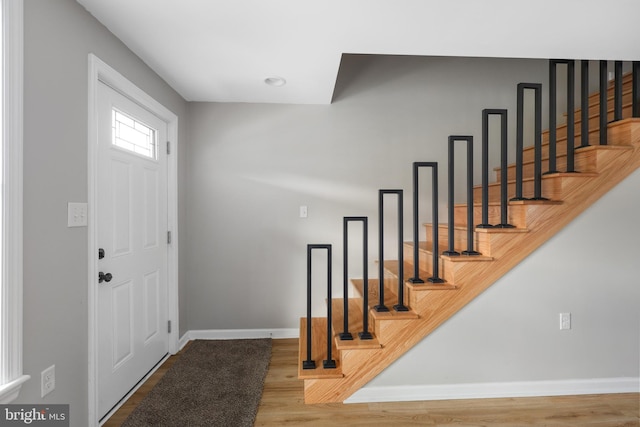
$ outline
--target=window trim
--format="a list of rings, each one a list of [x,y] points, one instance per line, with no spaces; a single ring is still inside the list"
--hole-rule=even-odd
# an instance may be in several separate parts
[[[22,291],[23,245],[23,65],[23,23],[24,9],[23,0],[2,0],[2,112],[3,116],[2,137],[3,162],[2,167],[4,187],[2,206],[2,274],[0,286],[1,304],[1,315],[0,348],[2,360],[0,367],[0,403],[7,403],[18,397],[22,384],[31,377],[23,374],[22,367],[23,351],[23,295]]]

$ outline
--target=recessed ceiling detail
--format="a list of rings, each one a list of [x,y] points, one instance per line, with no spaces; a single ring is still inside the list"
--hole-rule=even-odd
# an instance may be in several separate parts
[[[273,76],[275,77],[269,77],[264,80],[266,84],[271,86],[278,87],[284,86],[286,84],[286,80],[281,77],[277,77]]]
[[[437,56],[640,60],[640,48],[637,35],[637,17],[640,13],[640,3],[636,0],[534,0],[525,1],[501,0],[407,0],[400,2],[389,0],[325,0],[313,2],[294,0],[76,0],[83,6],[188,101],[327,104],[331,101],[342,53]],[[296,85],[282,85],[277,91],[255,75],[270,76],[270,70],[278,70]]]

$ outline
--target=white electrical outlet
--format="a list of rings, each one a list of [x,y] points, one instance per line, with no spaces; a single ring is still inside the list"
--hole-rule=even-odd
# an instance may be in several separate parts
[[[55,364],[46,369],[41,372],[41,397],[43,397],[51,392],[55,389]]]
[[[68,202],[68,227],[78,227],[87,226],[87,213],[88,209],[87,207],[87,203],[76,203]]]
[[[571,313],[560,313],[559,318],[560,316],[560,330],[567,330],[571,329]]]
[[[300,206],[299,209],[299,217],[302,218],[307,218],[308,214],[308,211],[307,206]]]

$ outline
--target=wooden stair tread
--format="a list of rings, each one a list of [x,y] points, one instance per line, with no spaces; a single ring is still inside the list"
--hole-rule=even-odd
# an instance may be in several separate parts
[[[312,348],[311,359],[315,361],[316,365],[316,369],[302,369],[303,362],[307,357],[307,337],[306,332],[307,322],[307,318],[300,318],[300,325],[299,351],[298,362],[298,379],[317,379],[342,378],[343,376],[341,364],[337,357],[337,349],[332,349],[332,357],[336,362],[336,369],[323,369],[323,361],[327,356],[327,338],[326,334],[327,322],[327,318],[312,318]]]
[[[564,203],[563,201],[555,200],[532,200],[529,199],[525,200],[515,200],[509,201],[509,204],[516,205],[560,205]]]
[[[564,172],[560,171],[558,172],[542,174],[542,180],[549,179],[559,177],[582,178],[590,178],[597,177],[599,174],[595,172]]]
[[[556,205],[561,204],[564,202],[557,200],[507,200],[507,205]],[[501,201],[490,201],[487,206],[501,206]],[[454,208],[465,208],[467,205],[467,203],[458,203],[454,204]],[[473,208],[482,207],[482,202],[473,202]],[[426,225],[427,223],[422,224]]]
[[[367,340],[361,340],[357,333],[363,331],[363,314],[362,299],[358,298],[348,298],[348,332],[350,332],[353,338],[352,340],[342,340],[339,336],[341,332],[344,332],[344,302],[342,298],[332,299],[332,319],[335,342],[338,350],[369,349],[381,348],[381,345],[369,326],[369,332],[373,335],[373,339]]]
[[[489,234],[498,234],[505,233],[503,234],[522,233],[526,233],[530,232],[530,230],[526,228],[517,228],[513,227],[515,228],[484,228],[476,229],[476,232],[480,233]]]
[[[426,283],[412,283],[407,281],[414,276],[414,268],[412,263],[404,261],[404,268],[405,286],[417,290],[446,290],[457,289],[457,286],[453,284],[444,282],[440,284],[427,282],[425,278],[431,277],[432,273],[421,269],[419,269],[420,276]],[[399,261],[396,260],[384,261],[385,269],[397,277]]]
[[[369,279],[369,296],[368,300],[370,309],[371,316],[376,320],[398,320],[415,319],[420,318],[418,314],[410,309],[411,310],[405,312],[401,311],[394,311],[393,306],[398,303],[398,297],[395,291],[385,286],[384,293],[384,305],[390,310],[387,312],[376,312],[373,307],[379,304],[379,279]],[[352,282],[362,295],[364,286],[364,281],[361,279],[352,279]]]
[[[475,228],[474,232],[481,233],[525,233],[530,231],[526,228],[506,228],[492,227],[490,228]],[[431,242],[419,242],[419,247],[424,250],[428,252],[432,252],[432,247]],[[466,232],[468,227],[464,226],[454,226],[454,231],[462,231]],[[449,226],[447,223],[440,223],[439,228],[448,230]],[[444,248],[440,250],[440,253],[449,249],[445,245]],[[425,226],[431,226],[434,224],[426,223]],[[550,203],[556,205],[560,205],[563,203]],[[407,242],[404,244],[412,244],[412,242]],[[443,247],[443,245],[439,245],[439,249]]]
[[[441,255],[442,258],[450,262],[458,263],[471,262],[486,262],[493,261],[494,257],[482,255],[463,255],[455,256],[445,255]]]

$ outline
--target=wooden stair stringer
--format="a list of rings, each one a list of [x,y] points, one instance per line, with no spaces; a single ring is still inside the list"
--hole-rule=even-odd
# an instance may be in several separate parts
[[[342,402],[380,373],[388,366],[428,335],[519,263],[620,182],[640,167],[640,142],[636,139],[631,143],[634,148],[627,156],[613,158],[597,175],[586,179],[574,179],[563,194],[563,203],[542,210],[538,217],[531,219],[529,233],[511,234],[501,239],[501,250],[496,250],[493,261],[482,263],[467,263],[469,267],[459,265],[455,284],[459,288],[451,292],[434,291],[430,301],[430,309],[422,308],[417,311],[421,318],[397,323],[396,332],[388,335],[379,350],[365,350],[345,354],[342,363],[344,377],[329,379],[309,379],[304,381],[305,403]],[[618,126],[631,127],[620,132],[634,135],[640,134],[640,120],[630,120]]]

